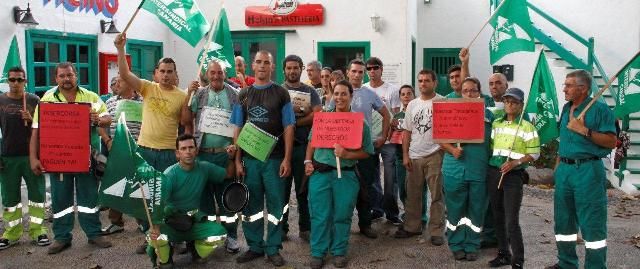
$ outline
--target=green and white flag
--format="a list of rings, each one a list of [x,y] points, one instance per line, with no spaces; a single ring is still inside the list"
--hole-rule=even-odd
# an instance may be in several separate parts
[[[630,63],[621,70],[618,76],[618,86],[619,88],[617,100],[617,104],[614,110],[616,118],[621,118],[629,114],[640,111],[640,53]]]
[[[1,85],[7,83],[8,76],[8,72],[11,67],[21,66],[21,62],[18,47],[17,40],[14,34],[9,48],[6,60],[4,65],[2,74],[0,76],[0,92],[4,92],[8,91],[8,85]]]
[[[214,32],[213,40],[210,44],[207,52],[205,56],[205,64],[203,64],[203,71],[205,71],[207,66],[210,61],[215,60],[219,62],[226,71],[227,78],[236,76],[235,65],[233,43],[231,36],[229,24],[225,9],[223,8],[220,12]],[[200,51],[197,61],[198,65],[202,61],[203,55],[202,51]]]
[[[527,104],[525,111],[528,113],[535,113],[535,118],[534,125],[538,132],[541,144],[545,144],[553,140],[559,136],[557,121],[559,113],[558,104],[554,81],[547,62],[544,52],[541,51],[534,74]]]
[[[123,113],[120,117],[117,124],[112,146],[108,159],[104,175],[101,182],[98,196],[99,204],[116,209],[122,212],[138,219],[147,220],[139,183],[141,182],[145,200],[151,213],[152,221],[162,220],[164,211],[164,205],[161,198],[162,181],[165,177],[163,173],[155,169],[144,160],[138,151],[138,148],[126,125],[125,114]]]
[[[195,47],[198,43],[206,34],[209,28],[209,24],[198,7],[197,3],[193,0],[145,0],[142,8],[157,16],[157,17],[177,35],[183,39],[192,46]]]
[[[490,51],[490,63],[493,64],[508,54],[520,51],[527,51],[534,52],[535,46],[532,30],[532,26],[529,14],[526,0],[504,0],[504,2],[497,11],[490,23],[495,29],[490,39],[489,47]]]

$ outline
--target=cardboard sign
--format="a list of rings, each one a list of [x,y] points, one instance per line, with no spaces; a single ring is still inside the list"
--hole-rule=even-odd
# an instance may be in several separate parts
[[[51,103],[41,102],[39,105],[39,144],[40,160],[45,171],[49,173],[88,173],[90,166],[90,113],[91,105],[84,103]]]
[[[259,128],[252,123],[246,123],[242,129],[238,137],[237,141],[237,145],[250,155],[259,160],[265,162],[270,155],[274,148],[277,142],[278,138]]]
[[[383,118],[381,114],[374,110],[372,111],[371,124],[370,128],[371,130],[371,135],[372,139],[374,139],[381,136],[383,129]]]
[[[433,138],[436,143],[484,143],[484,100],[480,98],[476,99],[457,99],[439,100],[433,102]]]
[[[402,130],[396,130],[398,131],[393,131],[391,136],[389,140],[391,144],[402,144],[403,135],[404,131]]]
[[[224,109],[215,108],[206,106],[202,109],[201,113],[202,113],[198,127],[200,131],[205,133],[218,135],[228,137],[233,137],[234,133],[234,129],[230,122],[231,113],[232,112]]]
[[[115,114],[115,119],[119,119],[122,112],[126,113],[125,114],[126,120],[130,122],[142,122],[142,103],[137,101],[129,100],[119,100],[117,106]]]
[[[364,114],[356,112],[316,112],[314,115],[311,143],[312,147],[319,148],[334,148],[334,144],[339,144],[345,148],[350,149],[358,149],[362,147],[362,141]]]
[[[311,95],[312,94],[293,90],[288,90],[289,94],[290,94],[291,102],[294,106],[295,107],[303,107],[307,112],[310,110],[311,104]]]

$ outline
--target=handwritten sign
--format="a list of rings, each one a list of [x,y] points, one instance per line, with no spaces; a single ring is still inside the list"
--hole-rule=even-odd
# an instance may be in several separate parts
[[[237,145],[250,155],[259,160],[265,162],[273,150],[277,142],[278,138],[259,128],[251,123],[246,123],[242,129],[238,137]]]
[[[234,129],[230,123],[231,111],[228,110],[210,107],[203,107],[201,118],[199,124],[199,128],[201,132],[223,136],[228,137],[233,137],[234,133]]]
[[[364,117],[363,113],[345,112],[316,112],[314,115],[311,143],[312,147],[319,148],[333,148],[336,143],[341,145],[345,148],[352,149],[358,149],[362,147],[362,143],[363,125]]]
[[[142,122],[142,103],[137,101],[129,100],[119,100],[117,106],[115,114],[115,119],[119,119],[122,112],[124,112],[126,116],[126,120],[130,122]]]
[[[448,100],[439,100],[433,102],[433,138],[436,143],[480,143],[484,142],[484,103],[483,99],[450,99]]]
[[[302,107],[309,112],[310,108],[310,104],[311,97],[310,93],[307,93],[293,90],[289,90],[289,92],[292,104],[296,107]]]
[[[90,166],[90,104],[76,103],[78,104],[56,103],[51,103],[41,102],[39,105],[39,122],[40,160],[46,172],[65,173],[88,173]]]
[[[374,110],[372,111],[371,124],[370,128],[371,130],[371,135],[374,139],[380,136],[381,136],[383,128],[382,126],[383,122],[383,118],[381,114]]]

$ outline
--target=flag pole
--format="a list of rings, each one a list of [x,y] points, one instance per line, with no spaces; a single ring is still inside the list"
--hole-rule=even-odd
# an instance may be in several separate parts
[[[525,107],[527,103],[530,96],[531,90],[530,90],[526,97],[523,101],[523,105],[522,110],[519,116],[518,126],[517,127],[515,133],[513,137],[513,140],[510,147],[509,148],[508,152],[507,157],[503,165],[509,162],[510,156],[513,150],[517,138],[518,132],[519,132],[522,125],[523,116],[526,112],[525,111]],[[500,179],[498,183],[497,189],[500,189],[503,180],[506,173],[501,173],[501,175]]]
[[[579,115],[577,119],[584,119],[584,116],[588,110],[604,92],[605,90],[609,88],[615,79],[617,78],[621,71],[635,59],[639,56],[640,56],[640,51],[638,51],[628,62],[624,64],[622,68],[613,76],[612,76],[606,84],[594,95],[592,99],[586,106]]]
[[[203,51],[200,57],[201,60],[198,68],[196,77],[199,82],[200,80],[200,75],[206,58],[205,57],[208,52],[213,37],[213,33],[214,27],[216,24],[216,17],[214,17],[211,22],[210,28],[207,35],[207,40],[205,44],[203,44]],[[191,107],[192,101],[194,95],[193,91],[189,97],[188,103],[188,107]],[[220,11],[222,10],[224,2],[224,1],[225,0],[221,1],[221,7]]]
[[[124,36],[131,25],[134,19],[137,15],[146,0],[142,0],[137,8],[128,22],[126,26],[122,32],[122,33]]]
[[[503,6],[505,2],[510,1],[508,0],[504,0],[497,6],[493,13],[486,21],[477,33],[470,42],[466,48],[469,49],[471,46],[475,41],[479,35],[490,21],[495,17],[499,10]]]
[[[150,215],[148,206],[145,198],[145,194],[142,183],[138,181],[138,184],[140,189],[142,200],[144,207],[148,223],[149,223],[150,227],[152,227],[152,220]],[[155,259],[154,266],[158,265],[157,264],[157,259],[158,257],[159,259],[159,251],[157,245],[157,237],[155,241],[149,236],[150,243],[151,243],[154,248],[155,253],[157,258]]]

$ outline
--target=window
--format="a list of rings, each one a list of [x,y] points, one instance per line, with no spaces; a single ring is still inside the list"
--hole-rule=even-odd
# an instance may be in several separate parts
[[[460,48],[424,48],[423,57],[423,68],[428,69],[434,70],[438,76],[438,83],[436,91],[440,95],[444,96],[453,91],[449,83],[447,71],[452,65],[461,63],[458,56]]]

